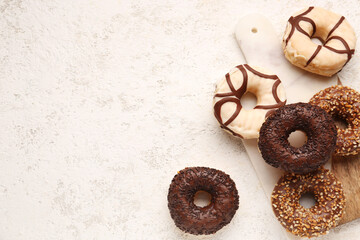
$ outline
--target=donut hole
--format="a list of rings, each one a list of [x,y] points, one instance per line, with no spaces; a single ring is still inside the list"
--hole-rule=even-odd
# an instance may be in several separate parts
[[[337,115],[335,116],[333,116],[333,120],[334,120],[336,126],[340,129],[347,129],[348,127],[348,122],[343,118]]]
[[[199,190],[201,191],[197,191],[194,196],[194,200],[193,201],[195,205],[202,208],[202,207],[206,207],[206,206],[210,205],[211,201],[212,198],[210,193],[206,192],[207,191]]]
[[[290,145],[296,148],[299,148],[303,146],[307,141],[307,137],[306,133],[300,130],[295,130],[289,134],[288,140]]]
[[[256,27],[253,27],[251,30],[252,33],[257,33],[258,31]]]
[[[324,41],[320,38],[318,37],[314,37],[310,39],[312,40],[311,41],[316,44],[322,46],[324,45]]]
[[[305,208],[310,208],[316,205],[316,199],[313,193],[311,192],[304,192],[306,193],[302,194],[299,200],[300,205],[304,207]]]
[[[240,101],[243,108],[249,110],[254,108],[257,104],[257,99],[256,95],[250,92],[247,92],[242,96]]]

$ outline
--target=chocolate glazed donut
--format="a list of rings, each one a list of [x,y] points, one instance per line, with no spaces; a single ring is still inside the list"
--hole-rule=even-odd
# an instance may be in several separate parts
[[[334,119],[341,119],[347,123],[347,128],[343,129],[337,127],[337,145],[334,154],[341,156],[355,155],[360,153],[360,93],[349,87],[336,85],[322,90],[316,94],[310,99],[309,103],[320,107],[330,114]]]
[[[314,171],[327,162],[334,150],[336,145],[337,130],[334,121],[328,113],[319,107],[304,103],[296,103],[287,105],[278,109],[265,121],[260,130],[260,134],[258,146],[265,161],[273,167],[280,168],[286,171],[301,174]],[[307,136],[307,142],[302,146],[298,148],[291,146],[288,140],[289,134],[297,130],[303,131]]]
[[[191,167],[180,171],[173,179],[168,192],[168,206],[171,215],[177,227],[186,232],[197,235],[204,234],[212,234],[219,230],[230,222],[239,206],[239,196],[234,182],[228,175],[221,171],[205,167]],[[194,196],[199,191],[205,191],[211,195],[211,200],[210,204],[204,207],[199,207],[194,204]]]
[[[317,171],[307,174],[300,174],[288,173],[281,177],[273,190],[271,199],[273,210],[280,223],[288,231],[298,236],[310,238],[325,234],[331,229],[337,225],[344,213],[346,199],[342,185],[330,171],[320,167]],[[301,207],[299,200],[304,193],[312,193],[316,201],[315,207],[307,208]]]

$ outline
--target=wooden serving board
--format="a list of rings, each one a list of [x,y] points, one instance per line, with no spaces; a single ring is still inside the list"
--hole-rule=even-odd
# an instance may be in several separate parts
[[[344,157],[333,157],[332,162],[332,171],[341,182],[345,191],[346,199],[345,214],[343,218],[341,219],[340,224],[343,224],[354,220],[360,217],[360,205],[359,201],[360,197],[360,155]]]
[[[285,59],[281,45],[281,41],[278,37],[272,25],[264,16],[257,14],[253,14],[241,19],[236,27],[235,34],[237,41],[248,64],[263,67],[268,69],[274,74],[278,75],[285,87],[287,98],[287,103],[306,102],[316,93],[321,90],[330,86],[338,83],[338,78],[336,75],[330,78],[309,73],[292,65]],[[360,201],[356,201],[360,194],[360,164],[360,160],[358,156],[348,158],[334,158],[335,161],[327,163],[325,167],[332,170],[343,185],[347,199],[346,212],[340,224],[348,222],[360,217]],[[270,199],[273,188],[283,172],[266,164],[258,150],[256,138],[255,140],[243,140],[244,145],[264,189],[266,196]],[[298,136],[300,142],[300,137]]]

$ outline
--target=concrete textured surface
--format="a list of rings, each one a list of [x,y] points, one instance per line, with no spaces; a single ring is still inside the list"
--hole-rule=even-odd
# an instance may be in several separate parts
[[[212,98],[215,82],[233,67],[245,62],[234,38],[234,28],[239,18],[249,13],[259,12],[270,18],[275,26],[280,38],[290,15],[300,9],[308,6],[312,1],[277,1],[209,0],[187,1],[165,0],[161,1],[81,0],[76,1],[64,0],[49,1],[1,0],[0,5],[0,240],[80,239],[286,239],[282,229],[273,214],[241,142],[220,130],[212,112]],[[187,166],[207,166],[222,170],[229,174],[236,183],[240,196],[240,207],[231,223],[212,236],[193,236],[182,232],[175,227],[167,208],[167,193],[170,182],[176,172]],[[360,1],[335,1],[327,0],[316,4],[344,15],[360,35]],[[360,57],[357,51],[355,56],[339,74],[344,84],[360,90]],[[360,232],[360,221],[355,221],[335,229],[322,239],[358,239]]]

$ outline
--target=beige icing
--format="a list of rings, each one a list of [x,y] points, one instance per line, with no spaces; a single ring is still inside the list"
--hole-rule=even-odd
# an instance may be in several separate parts
[[[316,31],[313,35],[313,28],[312,24],[306,21],[300,21],[299,25],[309,36],[302,33],[296,28],[293,34],[286,44],[286,40],[291,32],[292,24],[288,21],[285,32],[282,45],[286,58],[293,64],[307,71],[326,76],[331,76],[341,70],[348,60],[348,55],[345,53],[336,53],[323,46],[321,48],[319,52],[307,66],[309,60],[313,55],[319,45],[311,41],[310,36],[321,39],[324,43],[330,38],[336,36],[343,38],[346,42],[351,50],[354,50],[356,45],[356,37],[353,29],[345,18],[336,29],[328,36],[329,33],[335,26],[341,20],[342,16],[319,7],[315,7],[303,16],[312,20],[316,26]],[[337,50],[346,50],[345,45],[338,39],[332,39],[324,45]],[[307,11],[309,8],[300,11],[293,15],[293,18]]]
[[[285,90],[281,82],[276,89],[276,93],[280,101],[276,101],[272,91],[274,84],[280,79],[271,79],[259,76],[250,71],[245,66],[245,70],[248,76],[246,92],[252,92],[257,98],[257,106],[264,105],[272,105],[276,104],[284,105],[286,100]],[[234,120],[225,126],[225,130],[232,131],[235,135],[239,135],[245,139],[258,138],[260,128],[265,119],[267,111],[277,108],[273,107],[269,109],[246,109],[242,108]],[[222,124],[226,123],[233,115],[236,112],[237,104],[233,102],[226,102],[221,106],[220,113]],[[216,94],[230,93],[231,91],[225,76],[217,85],[213,102],[214,106],[218,102],[225,98],[229,98],[230,97],[218,97]],[[236,91],[242,86],[244,79],[243,73],[238,68],[234,68],[229,72],[230,80]],[[250,67],[257,71],[264,74],[271,75],[268,71],[257,67]],[[236,98],[235,96],[231,96],[230,98]],[[240,102],[240,99],[236,99]]]

